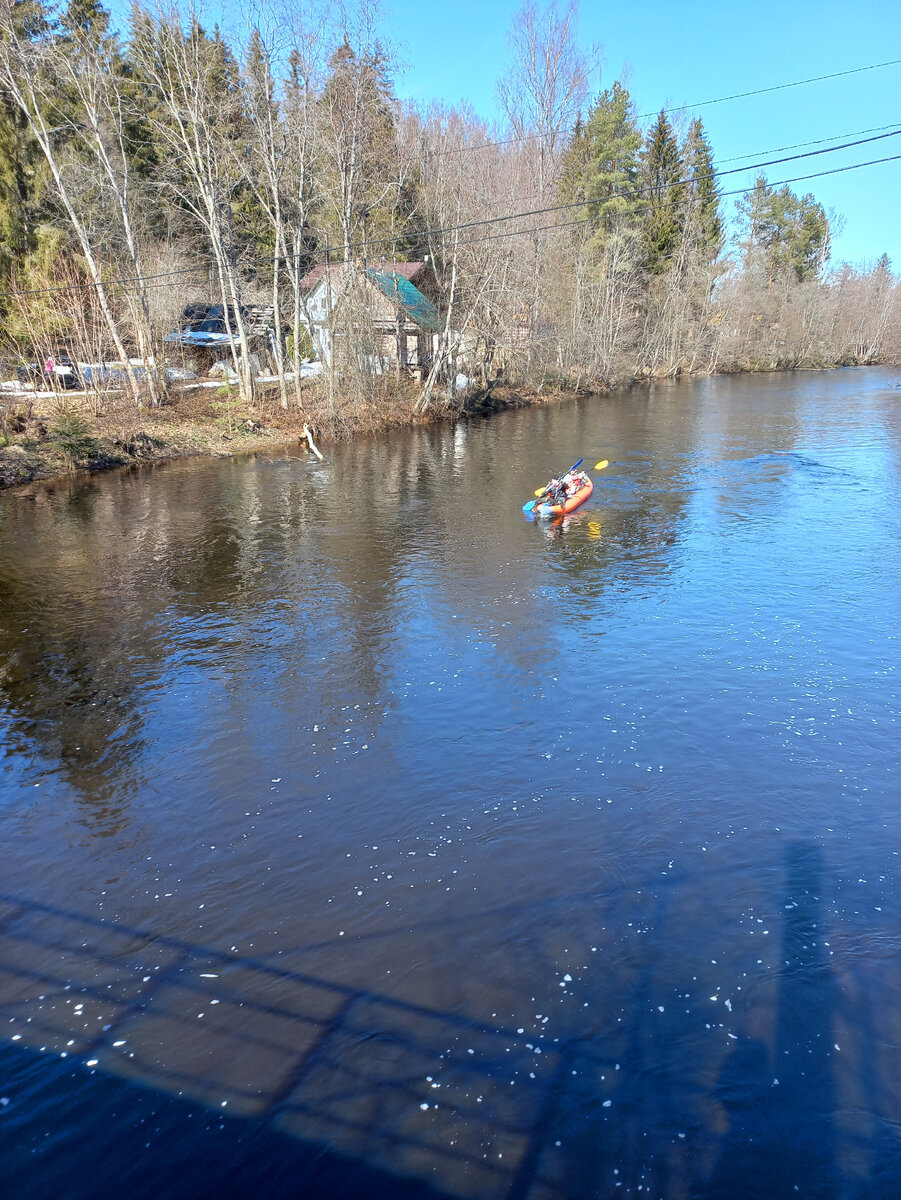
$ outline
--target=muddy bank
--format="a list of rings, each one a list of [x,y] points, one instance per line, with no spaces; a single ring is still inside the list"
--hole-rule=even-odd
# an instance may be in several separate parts
[[[99,472],[143,463],[160,462],[196,455],[223,456],[282,443],[287,439],[263,428],[249,429],[224,440],[218,431],[192,425],[181,430],[165,429],[154,423],[125,437],[93,435],[92,445],[81,452],[70,453],[51,429],[45,436],[27,436],[0,447],[0,490],[7,490],[77,471]]]
[[[304,408],[280,409],[277,398],[270,396],[251,409],[209,393],[185,392],[175,394],[162,408],[137,412],[121,397],[62,396],[49,398],[10,396],[0,398],[3,419],[0,431],[0,492],[77,471],[99,472],[116,468],[201,455],[220,457],[306,442],[305,426],[321,448],[334,441],[411,426],[487,416],[506,409],[551,402],[572,394],[553,389],[495,386],[469,395],[461,405],[435,401],[425,414],[414,412],[415,391],[333,406],[314,388]]]

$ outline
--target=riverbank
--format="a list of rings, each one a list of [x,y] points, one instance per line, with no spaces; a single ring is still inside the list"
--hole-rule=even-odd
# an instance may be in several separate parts
[[[255,406],[242,406],[231,388],[192,387],[171,393],[163,407],[137,411],[124,395],[110,393],[10,394],[0,395],[0,492],[80,471],[93,472],[195,456],[224,457],[304,443],[308,447],[307,431],[321,448],[358,436],[487,415],[505,410],[555,402],[581,393],[555,385],[493,386],[470,394],[459,404],[436,401],[424,414],[414,410],[419,391],[412,383],[361,402],[346,400],[331,403],[321,383],[305,388],[303,406],[281,409],[277,390],[270,387]],[[643,389],[660,380],[644,377],[632,380],[631,387]],[[796,370],[831,370],[835,367],[796,368]]]
[[[315,444],[323,446],[355,436],[479,415],[560,399],[565,393],[557,389],[494,387],[468,396],[462,408],[436,403],[424,414],[413,411],[418,389],[407,389],[363,403],[345,403],[331,409],[323,388],[310,387],[302,408],[281,409],[276,391],[268,391],[257,406],[243,406],[225,389],[187,389],[172,394],[164,406],[137,412],[123,396],[64,393],[58,395],[8,394],[0,399],[0,492],[79,471],[93,472],[195,456],[225,457],[299,443],[308,445],[306,431],[311,431]]]

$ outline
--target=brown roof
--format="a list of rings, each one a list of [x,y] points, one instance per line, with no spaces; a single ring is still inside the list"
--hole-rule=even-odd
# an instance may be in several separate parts
[[[421,272],[428,270],[428,263],[421,261],[417,262],[375,262],[368,264],[382,274],[393,274],[404,277],[414,285]],[[304,278],[301,285],[304,291],[311,291],[329,270],[336,273],[348,265],[342,262],[328,265],[320,264],[313,268]]]

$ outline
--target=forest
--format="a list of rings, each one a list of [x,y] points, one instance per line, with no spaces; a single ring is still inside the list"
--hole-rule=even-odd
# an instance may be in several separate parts
[[[739,191],[732,181],[743,168],[719,169],[703,121],[677,109],[642,118],[623,79],[591,91],[597,68],[577,40],[577,6],[524,4],[510,30],[511,65],[496,85],[504,120],[490,126],[470,110],[435,106],[422,111],[395,98],[397,51],[383,38],[377,6],[365,0],[318,7],[303,0],[262,0],[229,35],[183,4],[150,8],[136,1],[120,29],[98,0],[72,0],[58,8],[37,0],[3,0],[0,16],[0,351],[7,373],[56,357],[116,365],[122,393],[138,409],[169,402],[174,365],[193,362],[183,346],[166,340],[189,305],[218,305],[228,327],[228,376],[242,404],[313,412],[331,427],[351,426],[354,406],[460,409],[467,397],[497,387],[588,391],[683,375],[897,361],[901,348],[899,284],[887,256],[867,265],[831,262],[830,216],[813,195],[784,180],[821,170],[822,159],[761,165],[754,187]],[[393,332],[367,281],[400,280],[394,264],[424,263],[430,268],[435,319],[414,371],[405,352],[384,356]],[[323,266],[345,299],[329,315],[332,352],[324,356],[310,302],[310,273]],[[254,349],[253,312],[263,312],[273,332],[264,363]],[[316,379],[302,368],[316,357],[325,360]]]

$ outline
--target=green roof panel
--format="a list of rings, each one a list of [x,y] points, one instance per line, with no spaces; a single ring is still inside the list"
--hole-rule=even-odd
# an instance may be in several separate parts
[[[436,306],[406,278],[394,273],[382,273],[370,267],[367,272],[369,278],[388,298],[401,306],[411,321],[423,329],[432,332],[438,332],[441,327],[441,320]]]

